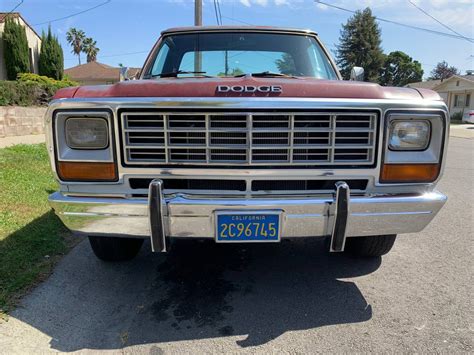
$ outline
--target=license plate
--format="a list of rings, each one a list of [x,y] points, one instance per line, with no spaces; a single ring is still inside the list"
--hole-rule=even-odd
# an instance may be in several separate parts
[[[216,242],[278,242],[280,239],[280,211],[250,212],[238,212],[220,211],[216,213]]]

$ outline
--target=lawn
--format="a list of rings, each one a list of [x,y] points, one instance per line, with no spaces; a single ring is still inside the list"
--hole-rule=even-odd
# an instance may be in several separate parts
[[[57,189],[57,185],[52,175],[45,144],[37,145],[19,145],[8,148],[0,149],[0,317],[11,309],[22,294],[47,276],[56,262],[71,246],[71,239],[60,221],[51,210],[47,202],[47,198],[50,193]]]

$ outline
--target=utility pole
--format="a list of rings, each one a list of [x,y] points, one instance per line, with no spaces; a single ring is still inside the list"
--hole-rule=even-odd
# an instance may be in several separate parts
[[[197,26],[202,26],[202,0],[195,0],[195,18],[194,25]],[[194,72],[198,72],[202,71],[202,56],[200,50],[199,52],[199,47],[198,47],[196,49],[195,47],[194,66]],[[197,46],[198,46],[199,46],[199,39],[197,42]]]
[[[202,26],[202,0],[195,0],[195,21],[194,25],[197,26]]]
[[[226,48],[225,53],[225,76],[228,76],[229,69],[228,60],[228,51]]]

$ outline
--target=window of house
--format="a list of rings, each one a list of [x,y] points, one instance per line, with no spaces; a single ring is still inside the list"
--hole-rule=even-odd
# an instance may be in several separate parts
[[[454,98],[454,107],[463,107],[464,105],[464,95],[460,95],[456,94]]]
[[[466,96],[465,105],[467,107],[471,106],[470,105],[471,94],[467,94]]]
[[[456,82],[456,86],[459,86],[460,83],[459,80]]]

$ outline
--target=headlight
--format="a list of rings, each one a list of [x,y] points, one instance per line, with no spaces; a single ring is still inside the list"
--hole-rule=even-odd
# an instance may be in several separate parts
[[[108,133],[107,120],[100,118],[67,118],[65,125],[66,144],[71,148],[76,149],[105,149],[108,145]]]
[[[397,120],[391,122],[389,133],[389,149],[397,151],[402,150],[413,150],[411,151],[425,150],[428,146],[430,138],[431,128],[429,121],[423,120],[411,120],[407,121]]]

